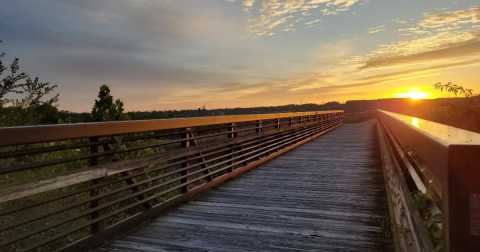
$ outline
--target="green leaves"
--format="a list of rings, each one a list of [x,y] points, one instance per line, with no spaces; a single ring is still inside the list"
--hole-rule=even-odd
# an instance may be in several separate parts
[[[437,213],[439,214],[436,214],[429,219],[429,221],[431,221],[437,223],[442,223],[443,221],[443,214],[441,213]]]
[[[392,235],[392,233],[394,226],[391,221],[389,217],[377,216],[372,216],[374,215],[370,216],[370,222],[379,223],[380,225],[379,229],[377,231],[377,236],[380,236],[380,234],[384,235],[385,237],[390,238]]]
[[[452,114],[460,115],[465,121],[462,123],[466,126],[460,127],[465,129],[477,132],[480,132],[480,95],[474,94],[472,89],[465,88],[449,82],[450,83],[444,84],[444,85],[440,83],[434,84],[435,89],[442,91],[445,89],[447,92],[455,94],[455,95],[462,94],[467,98],[467,104],[456,104],[448,102],[442,105]]]
[[[11,126],[19,126],[45,124],[53,124],[58,122],[58,118],[57,114],[58,110],[54,105],[58,100],[59,94],[54,95],[52,98],[45,100],[45,96],[51,93],[58,86],[54,85],[52,86],[47,82],[40,82],[38,78],[31,79],[26,73],[18,73],[20,67],[18,58],[15,58],[10,65],[10,73],[0,80],[0,115],[1,113],[0,127]],[[5,55],[5,53],[0,53],[0,76],[8,69],[1,60]],[[22,96],[16,99],[8,99],[4,97],[9,94],[21,94]],[[19,82],[25,79],[25,82]]]
[[[440,90],[442,93],[444,88],[448,93],[453,93],[457,96],[458,93],[465,95],[465,97],[471,97],[473,94],[473,90],[471,89],[467,89],[452,83],[453,82],[447,82],[449,83],[442,85],[439,81],[439,83],[434,84],[435,89]]]
[[[123,136],[119,135],[118,136],[114,136],[115,141],[116,139],[117,144],[121,144],[121,143]]]

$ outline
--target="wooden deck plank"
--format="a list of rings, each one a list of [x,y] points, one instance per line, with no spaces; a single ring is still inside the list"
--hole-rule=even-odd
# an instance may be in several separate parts
[[[374,131],[374,120],[357,124],[347,124],[278,157],[231,181],[201,198],[187,204],[132,233],[98,249],[100,251],[306,251],[394,251],[392,239],[377,235],[378,226],[368,220],[371,215],[388,216],[388,206],[377,140]]]

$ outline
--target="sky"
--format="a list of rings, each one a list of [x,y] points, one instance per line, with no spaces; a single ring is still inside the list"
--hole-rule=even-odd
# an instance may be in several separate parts
[[[90,112],[102,83],[109,86],[114,99],[121,98],[127,111],[137,111],[195,109],[204,105],[208,109],[310,103],[400,97],[408,97],[415,94],[421,98],[434,98],[452,96],[434,90],[433,84],[450,82],[480,91],[480,5],[478,0],[453,1],[433,0],[237,0],[101,0],[94,1],[76,0],[1,0],[0,8],[0,52],[6,52],[5,62],[9,63],[15,57],[20,58],[20,69],[31,76],[58,86],[56,90],[60,95],[59,109],[80,112]]]

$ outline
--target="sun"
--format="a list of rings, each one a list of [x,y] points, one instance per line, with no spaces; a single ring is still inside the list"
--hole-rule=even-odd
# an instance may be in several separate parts
[[[408,91],[409,92],[399,93],[395,93],[394,95],[395,97],[406,98],[410,98],[414,100],[423,99],[428,99],[430,94],[427,92],[419,91],[418,88],[413,88]]]
[[[414,100],[423,99],[427,99],[429,96],[430,95],[426,92],[416,91],[413,91],[406,93],[407,99],[407,97],[413,99]]]

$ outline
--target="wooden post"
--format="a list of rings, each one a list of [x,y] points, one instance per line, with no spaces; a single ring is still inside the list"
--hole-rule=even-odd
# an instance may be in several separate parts
[[[257,120],[256,123],[256,133],[261,133],[263,130],[262,126],[262,122],[261,120]],[[258,147],[258,155],[256,159],[259,160],[260,160],[261,156],[260,158],[261,149],[260,151],[261,145],[262,140],[259,140],[258,145],[257,143]]]
[[[442,200],[444,221],[443,226],[445,247],[445,251],[453,252],[460,251],[478,251],[480,244],[480,174],[478,170],[480,162],[480,145],[450,145],[448,149],[448,169],[447,174],[448,182],[448,186],[444,187]]]
[[[275,130],[280,130],[281,125],[280,124],[280,120],[281,119],[277,118],[275,120]],[[277,151],[281,150],[280,149],[279,141],[280,143],[280,141],[277,137]]]
[[[227,130],[232,133],[227,134],[227,138],[236,138],[237,136],[237,132],[233,132],[236,130],[235,123],[231,123],[229,128]],[[230,156],[230,160],[232,161],[227,162],[227,165],[232,165],[233,163],[234,157],[233,152],[234,154],[234,148],[235,144],[230,146],[232,147],[231,151],[232,155]],[[228,167],[227,172],[233,172],[234,168],[233,166],[229,168]]]
[[[96,233],[102,231],[105,227],[104,221],[99,221],[91,224],[91,233]],[[101,195],[104,191],[104,187],[95,187],[90,190],[90,197]],[[103,145],[95,145],[90,147],[90,153],[94,153],[103,152]],[[90,203],[90,208],[95,208],[99,206],[103,203],[104,199],[100,198],[95,200]],[[90,166],[95,166],[101,163],[101,157],[90,157]],[[91,220],[97,219],[99,217],[104,213],[104,209],[98,211],[92,212],[90,215]],[[97,137],[90,138],[90,142],[96,142],[102,139]],[[93,185],[100,183],[102,179],[96,179],[91,181]]]
[[[181,148],[188,148],[190,145],[190,141],[187,139],[190,138],[190,133],[188,132],[186,132],[181,134],[181,138],[186,140],[181,142]],[[190,189],[190,185],[188,184],[181,188],[181,193],[185,193],[189,191]],[[180,176],[184,176],[189,174],[189,170],[188,169],[186,170],[181,172],[180,175]],[[181,183],[183,184],[189,182],[189,177],[188,177],[181,179]],[[185,168],[189,166],[189,162],[185,162],[181,164],[181,168]],[[189,128],[182,128],[181,131],[188,131],[191,129]],[[182,160],[188,159],[188,156],[184,156],[186,157],[182,157]]]

